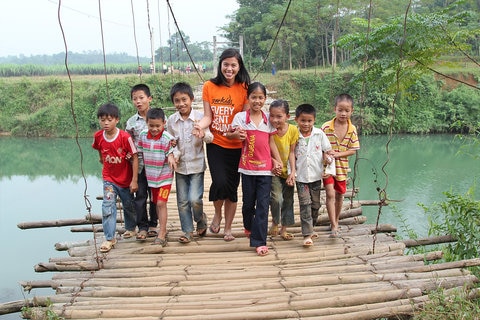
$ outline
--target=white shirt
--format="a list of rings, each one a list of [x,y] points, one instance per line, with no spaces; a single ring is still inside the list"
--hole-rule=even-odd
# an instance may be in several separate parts
[[[194,128],[194,124],[203,118],[203,113],[197,110],[192,110],[188,118],[184,120],[178,111],[171,116],[170,116],[167,123],[167,131],[174,136],[177,141],[177,145],[174,151],[175,159],[179,159],[176,172],[185,175],[203,172],[205,171],[206,167],[204,148],[204,141],[208,143],[213,140],[213,136],[208,128],[204,130],[205,136],[202,140],[191,134]]]
[[[296,181],[304,183],[311,183],[322,179],[323,167],[323,152],[333,149],[325,133],[320,129],[314,127],[310,136],[304,137],[300,131],[299,135],[299,139],[295,148],[296,166]]]

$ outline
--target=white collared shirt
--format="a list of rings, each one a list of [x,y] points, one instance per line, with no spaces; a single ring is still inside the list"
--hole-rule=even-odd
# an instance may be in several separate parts
[[[296,166],[296,181],[304,183],[311,183],[322,179],[323,169],[323,152],[333,149],[325,133],[320,129],[314,127],[309,137],[304,137],[300,131],[298,142],[295,148]]]

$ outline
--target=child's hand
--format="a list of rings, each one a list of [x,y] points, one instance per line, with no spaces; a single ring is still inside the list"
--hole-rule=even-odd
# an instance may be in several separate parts
[[[287,177],[286,182],[286,184],[289,186],[294,186],[295,184],[295,174],[291,174]]]
[[[171,144],[172,147],[176,147],[177,146],[177,142],[178,138],[174,138],[170,140]]]
[[[172,152],[168,157],[168,164],[171,170],[175,171],[177,168],[177,163],[173,154]]]
[[[203,133],[203,128],[202,128],[196,123],[195,122],[193,130],[192,131],[192,135],[196,136],[196,137],[201,139],[202,137],[203,139],[204,131]],[[194,121],[196,122],[198,121]]]
[[[277,161],[276,159],[272,158],[272,173],[276,176],[280,176],[282,172],[283,167],[282,163]]]
[[[138,191],[138,184],[137,182],[132,180],[132,181],[129,188],[130,188],[130,192],[132,193],[136,193],[134,192]]]

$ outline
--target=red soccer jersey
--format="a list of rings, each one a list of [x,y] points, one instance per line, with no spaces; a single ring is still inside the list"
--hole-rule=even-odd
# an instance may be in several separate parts
[[[95,149],[100,151],[103,164],[102,174],[103,180],[109,181],[122,188],[126,188],[129,187],[132,179],[133,172],[131,162],[125,158],[128,153],[133,154],[137,153],[137,150],[131,136],[125,131],[118,129],[115,137],[109,140],[106,138],[103,130],[97,131],[94,136],[94,140],[92,146]]]

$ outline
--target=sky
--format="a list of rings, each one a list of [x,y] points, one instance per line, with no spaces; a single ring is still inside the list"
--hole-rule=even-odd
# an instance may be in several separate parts
[[[167,0],[0,0],[0,57],[11,56],[64,53],[66,45],[68,51],[75,52],[102,51],[104,45],[106,53],[125,53],[136,56],[138,51],[139,57],[151,57],[151,46],[148,15],[150,19],[150,27],[153,31],[153,47],[166,46],[169,35],[173,35],[177,30],[167,4]],[[213,42],[213,36],[217,36],[217,41],[222,41],[220,28],[230,21],[225,17],[234,13],[238,8],[237,0],[168,0],[180,29],[189,37],[191,43],[204,41]],[[65,46],[59,20],[62,26],[66,41]],[[58,10],[59,2],[61,4],[60,15]]]

